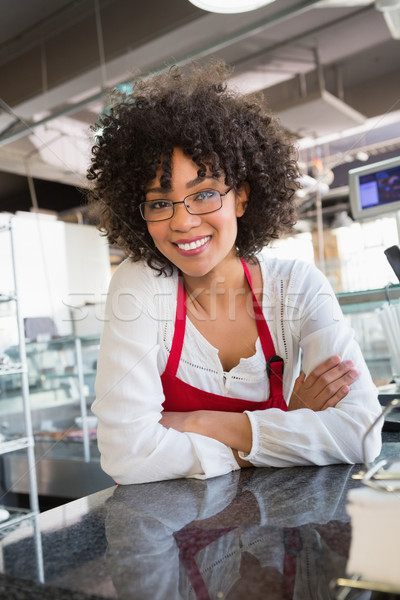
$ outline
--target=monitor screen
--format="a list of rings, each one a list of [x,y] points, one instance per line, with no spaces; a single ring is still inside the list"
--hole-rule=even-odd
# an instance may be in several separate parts
[[[357,168],[349,171],[349,183],[350,205],[354,219],[376,218],[387,212],[395,212],[400,210],[400,156],[394,158]]]

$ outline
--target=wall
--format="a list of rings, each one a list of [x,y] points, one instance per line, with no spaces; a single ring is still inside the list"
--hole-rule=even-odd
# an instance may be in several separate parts
[[[14,218],[16,258],[22,316],[27,317],[48,316],[52,318],[60,335],[68,335],[73,333],[73,323],[71,319],[71,306],[80,306],[89,303],[104,301],[111,273],[107,240],[93,227],[64,223],[44,215],[22,213]],[[8,234],[2,233],[0,237],[0,292],[9,292],[13,289],[10,246]],[[14,320],[10,312],[12,307],[1,308],[3,317],[0,322],[0,349],[10,342],[10,337],[15,336],[15,332],[9,332]],[[0,214],[0,224],[10,217]]]

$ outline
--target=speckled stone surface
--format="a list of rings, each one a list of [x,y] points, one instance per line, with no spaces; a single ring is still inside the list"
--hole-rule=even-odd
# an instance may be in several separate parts
[[[0,599],[87,600],[106,599],[137,600],[214,599],[321,600],[337,598],[337,591],[331,584],[345,575],[351,531],[346,505],[347,491],[361,484],[351,476],[359,471],[359,466],[335,465],[327,467],[303,467],[287,469],[247,469],[209,480],[179,480],[148,484],[113,487],[41,514],[36,520],[29,519],[11,531],[4,530],[0,541],[1,553]],[[400,457],[399,434],[389,434],[383,453],[390,457]]]

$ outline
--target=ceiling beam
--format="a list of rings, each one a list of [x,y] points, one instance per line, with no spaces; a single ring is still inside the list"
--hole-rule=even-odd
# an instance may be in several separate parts
[[[171,60],[171,64],[183,65],[193,60],[199,60],[207,57],[232,45],[273,27],[287,20],[298,16],[321,4],[319,0],[300,0],[299,2],[276,11],[274,14],[258,20],[191,52],[186,53],[175,59]],[[0,135],[0,147],[3,147],[32,133],[37,127],[42,126],[59,117],[73,115],[91,104],[100,102],[104,103],[110,92],[110,88],[102,89],[80,101],[55,110],[38,121],[29,121],[18,114],[18,109],[14,109],[0,99],[0,106],[15,120],[15,124],[8,123],[6,127]],[[142,77],[151,73],[163,72],[168,68],[168,64],[164,61],[156,67],[142,73]],[[127,80],[122,80],[117,83],[134,82],[135,78]],[[201,19],[211,19],[207,16],[196,20],[197,28]],[[199,30],[204,31],[203,23]],[[215,15],[211,18],[215,21]],[[124,57],[124,63],[128,59]]]

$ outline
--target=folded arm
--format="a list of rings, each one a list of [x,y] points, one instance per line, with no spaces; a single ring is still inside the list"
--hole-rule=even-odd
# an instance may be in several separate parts
[[[304,408],[315,411],[325,410],[329,407],[333,407],[345,397],[350,390],[349,386],[359,375],[353,367],[352,361],[341,361],[339,356],[332,356],[319,365],[306,377],[304,372],[298,377],[294,386],[289,405],[289,410]],[[252,430],[250,421],[246,413],[235,413],[223,411],[200,410],[189,412],[163,412],[160,423],[167,428],[172,428],[178,431],[196,433],[210,437],[238,451],[250,453],[252,445]],[[236,453],[237,460],[243,462]]]
[[[381,449],[381,438],[379,428],[369,436],[366,446],[367,456],[363,456],[363,439],[366,431],[381,411],[377,397],[377,391],[372,381],[353,332],[345,322],[332,289],[324,276],[315,270],[310,272],[303,266],[303,273],[296,273],[296,294],[292,294],[295,318],[291,319],[286,316],[284,324],[287,341],[299,339],[303,355],[302,364],[304,371],[295,381],[286,413],[278,409],[248,411],[244,414],[202,411],[182,415],[162,414],[161,423],[168,427],[173,427],[180,431],[195,431],[220,441],[238,451],[238,457],[255,465],[280,467],[311,464],[353,463],[373,460]]]

